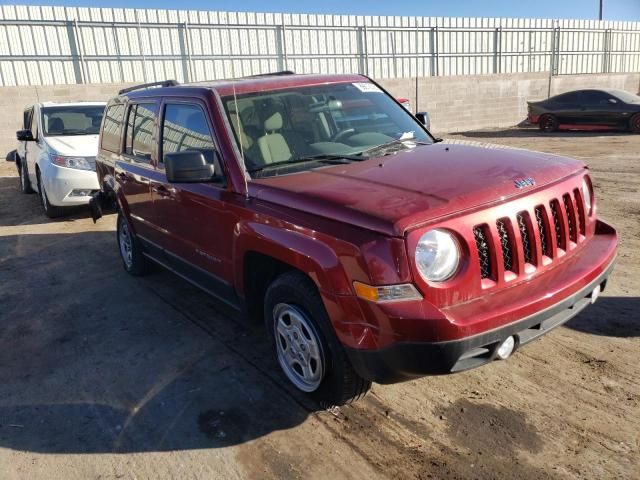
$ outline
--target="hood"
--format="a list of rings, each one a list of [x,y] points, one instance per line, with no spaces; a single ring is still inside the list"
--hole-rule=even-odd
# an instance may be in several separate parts
[[[555,155],[466,141],[453,141],[425,146],[421,146],[392,155],[349,164],[316,169],[300,173],[254,181],[258,190],[254,196],[267,201],[394,236],[402,236],[409,230],[434,219],[478,206],[500,202],[513,197],[527,194],[584,169],[584,164],[580,161]],[[514,181],[529,178],[535,179],[535,187],[517,188]]]
[[[64,156],[71,156],[94,157],[98,154],[98,147],[99,135],[69,135],[67,136],[52,136],[44,137],[44,139],[49,148],[53,153]]]

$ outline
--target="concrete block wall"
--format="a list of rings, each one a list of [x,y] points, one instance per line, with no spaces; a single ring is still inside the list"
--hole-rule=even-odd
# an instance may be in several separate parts
[[[545,99],[549,91],[549,75],[541,73],[529,74],[477,75],[386,79],[379,82],[396,97],[410,98],[415,111],[426,110],[430,113],[433,133],[440,135],[452,132],[494,127],[504,128],[516,125],[526,118],[527,110],[526,101]],[[0,87],[0,156],[15,148],[15,131],[21,127],[22,115],[25,106],[40,101],[106,100],[115,95],[124,84],[90,84],[76,85]],[[602,74],[559,76],[551,78],[551,95],[582,88],[617,88],[637,94],[640,90],[640,73],[627,74]]]
[[[548,98],[550,77],[545,73],[523,74],[432,77],[382,80],[380,83],[395,96],[409,98],[415,111],[420,110],[429,111],[433,131],[438,134],[492,127],[509,127],[519,124],[527,115],[527,101],[534,101]],[[615,88],[638,94],[640,90],[640,73],[632,74],[604,74],[557,76],[551,79],[551,96],[571,90],[587,88]]]

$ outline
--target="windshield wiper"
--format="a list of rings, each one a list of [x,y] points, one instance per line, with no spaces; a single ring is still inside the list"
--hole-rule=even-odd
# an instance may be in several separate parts
[[[333,154],[317,154],[319,155],[304,156],[293,159],[271,163],[251,169],[247,169],[249,173],[253,173],[289,165],[311,162],[318,162],[334,164],[344,164],[349,162],[347,161],[361,161],[364,159],[360,156],[356,156]]]
[[[399,146],[406,146],[405,142],[411,143],[415,145],[432,145],[432,142],[428,142],[417,140],[413,138],[401,138],[399,139],[395,139],[376,146],[370,148],[358,153],[358,155],[365,156],[370,156],[374,154],[384,154],[390,147]]]

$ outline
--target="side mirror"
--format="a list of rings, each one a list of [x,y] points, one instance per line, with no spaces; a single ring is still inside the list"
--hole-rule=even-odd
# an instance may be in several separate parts
[[[16,162],[17,151],[15,150],[11,150],[6,156],[6,161],[11,162]]]
[[[415,115],[419,122],[423,124],[427,130],[430,130],[430,118],[428,113],[426,112],[417,112]]]
[[[20,130],[16,132],[16,136],[18,141],[33,141],[35,140],[32,133],[30,129],[26,129],[24,130]]]
[[[183,152],[168,153],[164,155],[165,172],[167,179],[170,183],[200,183],[213,181],[216,173],[215,164],[219,154],[215,151],[207,152],[213,154],[213,162],[207,162],[204,154],[200,151],[181,151]]]

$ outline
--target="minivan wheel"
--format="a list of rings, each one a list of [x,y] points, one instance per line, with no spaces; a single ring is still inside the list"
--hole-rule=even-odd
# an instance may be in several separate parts
[[[630,128],[632,132],[636,133],[640,133],[640,113],[636,113],[630,120]]]
[[[125,270],[129,273],[135,276],[140,276],[146,274],[148,270],[148,260],[144,257],[139,241],[131,230],[129,223],[123,214],[119,212],[117,223],[117,237],[120,254]]]
[[[50,203],[43,183],[39,172],[38,170],[37,176],[39,195],[43,208],[45,215],[49,218],[57,218],[64,215],[65,211],[64,207],[55,206]]]
[[[19,171],[20,181],[20,189],[22,193],[27,194],[33,193],[33,189],[32,189],[28,174],[27,166],[26,161],[20,161],[20,167]]]
[[[301,272],[291,271],[278,276],[268,288],[265,297],[264,312],[267,329],[275,347],[277,360],[285,376],[296,388],[310,396],[325,408],[347,404],[357,400],[364,396],[371,386],[371,382],[362,378],[356,373],[334,331],[321,298],[314,283]]]
[[[546,132],[553,132],[557,130],[559,125],[557,119],[552,115],[545,114],[541,116],[539,120],[539,127],[541,131]]]

